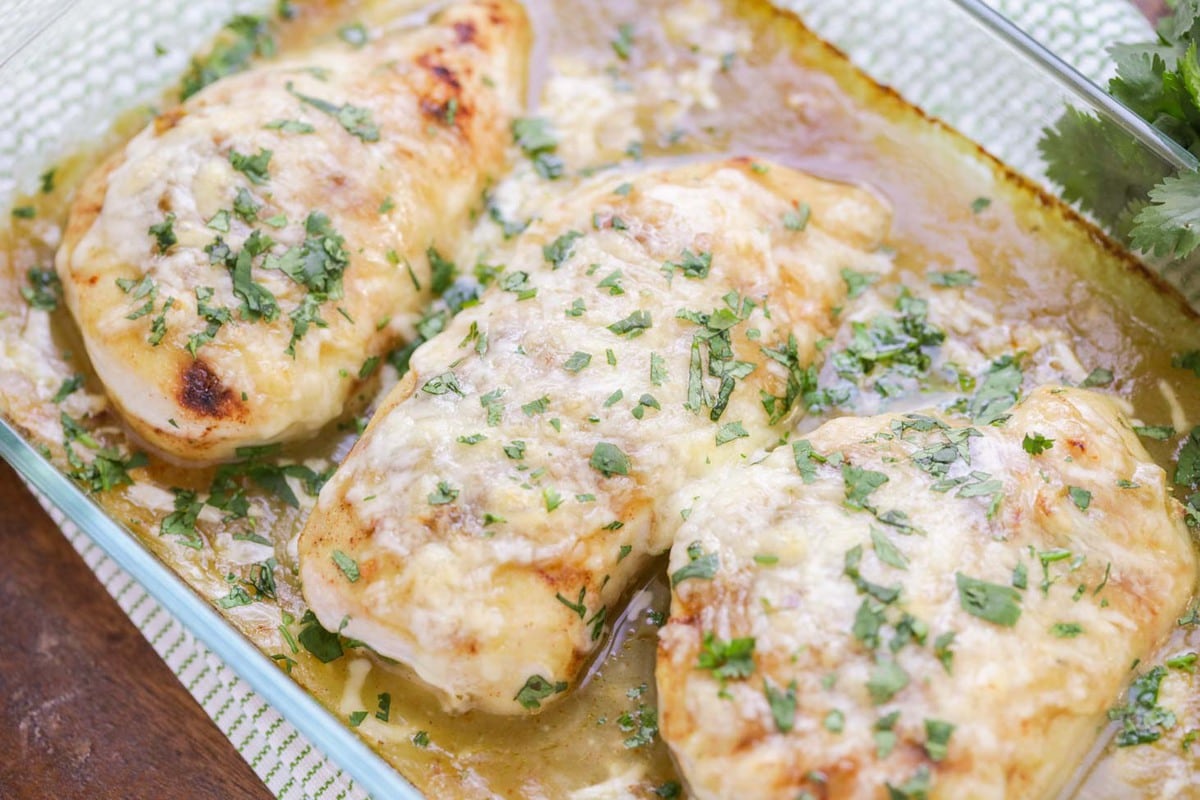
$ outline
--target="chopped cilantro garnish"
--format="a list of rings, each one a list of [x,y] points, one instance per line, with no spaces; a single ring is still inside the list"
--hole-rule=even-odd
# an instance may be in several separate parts
[[[554,694],[564,692],[569,684],[562,682],[553,683],[540,675],[532,675],[527,680],[524,685],[513,698],[526,710],[534,710],[540,708],[542,702]]]
[[[300,621],[303,627],[296,640],[311,654],[323,663],[328,663],[341,657],[344,653],[341,638],[337,633],[326,630],[319,622],[311,611],[307,611]]]
[[[587,609],[584,600],[586,593],[586,587],[581,587],[576,601],[572,602],[560,593],[556,593],[555,599],[572,611],[582,620],[585,618]]]
[[[1020,366],[1012,356],[1006,355],[992,362],[986,371],[975,395],[968,404],[968,413],[975,422],[982,425],[993,424],[1003,419],[1018,399],[1023,376]]]
[[[549,396],[543,396],[535,400],[521,406],[522,412],[527,416],[533,416],[541,414],[547,410],[550,400]]]
[[[580,350],[576,350],[563,365],[563,369],[569,372],[579,372],[585,367],[592,363],[592,354],[588,353],[584,353]]]
[[[1140,436],[1146,438],[1159,441],[1165,441],[1176,437],[1176,430],[1171,426],[1167,425],[1165,426],[1133,426],[1134,432]]]
[[[589,464],[607,478],[616,475],[628,475],[631,465],[628,456],[615,445],[607,442],[601,442],[596,444],[590,458]]]
[[[953,271],[930,271],[927,276],[930,283],[935,286],[949,288],[975,285],[976,279],[975,275],[964,270],[957,270]]]
[[[773,686],[769,679],[764,678],[764,690],[777,730],[782,733],[793,731],[797,704],[797,683],[793,680],[785,690]]]
[[[873,547],[877,557],[884,563],[903,570],[908,568],[908,560],[898,548],[889,540],[884,532],[872,525],[870,531]]]
[[[269,164],[273,154],[271,150],[260,148],[259,152],[251,157],[231,149],[229,156],[230,162],[234,169],[243,173],[254,185],[263,185],[267,183],[269,176]]]
[[[1111,384],[1114,380],[1114,376],[1110,369],[1098,367],[1091,371],[1079,385],[1083,388],[1103,387]]]
[[[374,716],[382,722],[387,723],[390,717],[391,697],[390,693],[386,692],[382,692],[377,697],[377,710]]]
[[[881,472],[855,467],[846,463],[842,468],[842,475],[845,486],[845,504],[852,508],[869,510],[873,507],[868,502],[869,496],[889,480],[888,476]]]
[[[847,297],[850,299],[855,299],[861,296],[867,289],[872,284],[879,278],[875,275],[858,272],[847,268],[843,268],[840,273],[843,280],[847,288]]]
[[[196,492],[182,489],[172,489],[175,495],[174,504],[174,511],[163,519],[160,524],[160,536],[178,536],[181,544],[196,549],[201,549],[204,544],[196,529],[196,521],[205,503],[198,499]]]
[[[979,580],[958,572],[955,577],[962,608],[972,615],[996,624],[1009,627],[1015,625],[1021,615],[1020,594],[1014,588]]]
[[[269,57],[275,53],[275,43],[270,34],[268,23],[265,17],[254,15],[238,15],[226,24],[216,43],[207,55],[193,59],[182,80],[180,96],[184,101],[206,86],[223,77],[246,69],[254,55]]]
[[[931,761],[940,762],[946,758],[948,751],[948,743],[956,726],[948,722],[936,719],[926,718],[924,724],[926,736],[925,749]]]
[[[910,680],[908,673],[895,661],[887,659],[880,659],[870,673],[866,685],[872,701],[876,706],[887,702],[899,692],[907,686]]]
[[[1121,728],[1116,735],[1116,742],[1119,747],[1125,747],[1151,743],[1160,739],[1163,734],[1175,726],[1177,718],[1173,712],[1158,705],[1158,698],[1161,682],[1168,672],[1164,666],[1158,666],[1133,681],[1127,693],[1128,701],[1125,705],[1111,709],[1108,713],[1109,719],[1121,723]]]
[[[360,579],[360,571],[357,562],[352,558],[340,550],[335,549],[332,553],[332,560],[349,582],[354,583]]]
[[[63,381],[52,400],[55,404],[60,403],[76,391],[84,384],[84,375],[77,373]]]
[[[696,665],[696,669],[707,670],[724,685],[727,680],[748,678],[754,671],[755,666],[753,658],[755,639],[751,637],[735,638],[729,641],[718,640],[712,631],[704,633],[701,650]]]
[[[542,250],[545,261],[551,264],[553,269],[558,269],[569,259],[573,252],[576,241],[584,235],[580,232],[573,229],[559,236],[551,244],[543,246]]]
[[[612,48],[617,56],[622,60],[628,60],[630,56],[632,47],[634,42],[633,33],[633,26],[628,23],[623,23],[618,26],[618,33],[616,38],[611,41]]]
[[[315,128],[309,123],[297,120],[283,119],[278,119],[267,123],[264,127],[271,130],[278,130],[285,133],[298,134],[309,134],[315,132]]]
[[[1172,358],[1172,367],[1179,369],[1190,370],[1198,377],[1200,377],[1200,350],[1192,350],[1177,355]]]
[[[708,251],[703,251],[698,254],[694,253],[689,249],[683,249],[678,262],[667,261],[664,265],[664,269],[669,273],[677,268],[685,277],[693,279],[702,279],[707,278],[711,268],[712,253]]]
[[[1055,440],[1050,439],[1039,433],[1035,432],[1025,434],[1022,444],[1024,450],[1031,455],[1036,456],[1041,454],[1052,448]]]
[[[653,326],[650,312],[638,309],[626,317],[607,326],[608,330],[619,336],[626,336],[633,338],[639,335],[645,330]]]
[[[1068,494],[1075,505],[1081,510],[1086,511],[1090,505],[1092,500],[1092,493],[1085,489],[1074,486],[1068,486]]]
[[[379,142],[380,134],[369,109],[346,104],[338,105],[323,99],[303,94],[295,90],[292,83],[288,82],[285,87],[295,97],[305,103],[335,118],[346,131],[366,143]]]
[[[734,421],[721,426],[716,433],[715,440],[717,446],[723,445],[734,440],[742,438],[748,438],[750,434],[745,429],[741,421]]]
[[[705,553],[699,542],[692,542],[687,549],[689,563],[672,573],[671,582],[673,588],[686,580],[693,579],[712,580],[720,566],[719,554],[717,552]]]
[[[170,248],[176,244],[178,240],[173,228],[177,216],[173,213],[167,213],[164,219],[160,222],[150,226],[147,233],[155,238],[156,246],[159,253],[166,253]]]
[[[422,387],[422,391],[429,394],[437,396],[444,395],[452,393],[461,397],[465,396],[458,382],[455,373],[448,371],[432,378],[425,382]]]
[[[795,232],[801,232],[805,230],[810,219],[811,215],[811,208],[808,203],[801,202],[794,210],[790,210],[783,215],[783,225],[787,230]]]
[[[429,494],[427,498],[430,505],[444,505],[449,504],[455,501],[459,495],[460,491],[444,481],[438,481],[436,490]]]
[[[541,117],[531,117],[513,120],[512,131],[514,141],[531,160],[536,172],[545,179],[552,180],[561,177],[565,169],[564,163],[556,154],[558,142],[551,129],[549,120]]]

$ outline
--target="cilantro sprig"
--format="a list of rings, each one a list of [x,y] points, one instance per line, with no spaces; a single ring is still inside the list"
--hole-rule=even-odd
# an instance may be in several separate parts
[[[1063,199],[1076,203],[1138,250],[1161,257],[1184,258],[1200,247],[1200,172],[1186,172],[1170,177],[1167,166],[1114,123],[1071,108],[1052,127],[1045,130],[1038,146],[1047,164],[1047,176],[1061,187]],[[1108,83],[1108,92],[1188,152],[1200,153],[1200,2],[1185,0],[1172,4],[1174,12],[1160,23],[1155,42],[1119,44],[1109,48],[1116,65],[1116,75]]]

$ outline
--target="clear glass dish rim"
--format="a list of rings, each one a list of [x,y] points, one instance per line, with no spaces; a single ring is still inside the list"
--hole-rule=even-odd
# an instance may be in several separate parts
[[[0,416],[0,456],[183,624],[198,639],[337,766],[374,797],[402,800],[426,800],[417,790],[343,723],[286,674],[132,535],[115,522],[81,490],[31,446],[5,417]],[[954,6],[1061,86],[1066,93],[1093,111],[1115,122],[1140,144],[1177,170],[1195,170],[1200,163],[1193,155],[1146,122],[982,0],[948,0]],[[72,0],[40,22],[10,52],[0,55],[0,73],[81,1]]]

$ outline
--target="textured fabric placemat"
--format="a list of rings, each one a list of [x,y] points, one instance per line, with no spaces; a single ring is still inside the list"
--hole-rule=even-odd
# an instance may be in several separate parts
[[[836,15],[824,18],[814,0],[787,0],[781,4],[807,14],[813,27],[842,46],[861,65],[931,113],[953,120],[959,128],[1008,162],[1036,173],[1037,118],[1058,113],[1058,97],[1030,96],[1028,82],[1007,63],[988,63],[970,38],[952,37],[943,29],[946,0],[900,0],[888,4],[870,0],[843,0]],[[38,497],[75,548],[158,653],[274,794],[287,800],[364,798],[365,794],[217,658],[43,497]],[[125,85],[112,90],[122,97],[151,98],[164,70],[178,72],[186,62],[186,49],[172,48],[165,61],[154,55],[155,31],[186,30],[196,42],[230,13],[260,4],[248,0],[229,0],[177,7],[173,3],[124,2],[136,11],[109,16],[106,26],[82,28],[67,52],[40,51],[36,45],[21,53],[23,82],[0,84],[0,107],[13,108],[38,90],[40,76],[51,72],[64,85],[63,64],[74,58],[84,64],[101,47],[123,61],[112,68],[126,68]],[[1093,80],[1106,81],[1111,68],[1105,50],[1113,42],[1145,40],[1153,34],[1147,22],[1126,0],[990,0],[992,4]],[[46,103],[0,129],[0,198],[25,184],[53,154],[41,150],[41,143],[61,130],[62,122],[55,116],[65,102],[92,103],[97,121],[105,111],[104,100],[81,94]],[[76,14],[69,0],[0,0],[0,54],[12,51],[58,13]],[[994,110],[1015,103],[1029,112],[1032,122],[1023,130],[1012,130]],[[918,6],[928,6],[927,27],[916,35],[907,24]],[[945,49],[922,54],[912,48],[913,38],[944,43]],[[139,42],[122,51],[113,41]]]

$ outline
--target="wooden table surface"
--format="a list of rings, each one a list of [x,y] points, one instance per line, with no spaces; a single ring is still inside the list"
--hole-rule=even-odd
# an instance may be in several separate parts
[[[172,798],[255,800],[272,796],[134,627],[7,465],[0,462],[0,597],[0,628],[4,631],[0,653],[0,799],[17,800],[48,798],[107,798],[168,800]],[[1146,14],[1155,17],[1167,11],[1164,0],[1133,0]]]

